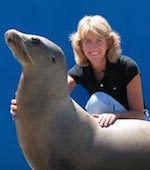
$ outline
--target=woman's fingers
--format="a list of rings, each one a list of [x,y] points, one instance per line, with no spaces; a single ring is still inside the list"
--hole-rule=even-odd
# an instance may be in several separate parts
[[[101,127],[107,127],[112,124],[116,121],[117,117],[115,114],[111,113],[105,113],[103,114],[92,114],[93,117],[97,120]]]

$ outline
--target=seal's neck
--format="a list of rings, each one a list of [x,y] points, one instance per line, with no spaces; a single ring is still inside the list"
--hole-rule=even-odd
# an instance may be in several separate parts
[[[40,70],[31,70],[28,69],[24,70],[20,78],[20,80],[18,90],[23,94],[29,94],[26,96],[30,96],[31,99],[36,97],[38,98],[42,98],[45,100],[50,98],[53,100],[57,100],[57,104],[62,98],[66,99],[69,95],[69,90],[67,84],[67,76],[60,76],[63,74],[59,72],[57,74],[53,72],[47,71],[45,71],[45,69],[38,71]],[[52,101],[51,102],[52,104]]]
[[[40,90],[47,91],[52,91],[52,89],[56,89],[54,90],[58,93],[63,90],[65,95],[69,94],[68,90],[67,81],[67,73],[62,74],[63,71],[61,71],[53,70],[49,68],[45,69],[46,68],[42,69],[24,69],[22,74],[22,78],[25,84],[25,86],[28,86],[28,84],[31,84],[32,87],[36,88],[36,87],[40,89]]]

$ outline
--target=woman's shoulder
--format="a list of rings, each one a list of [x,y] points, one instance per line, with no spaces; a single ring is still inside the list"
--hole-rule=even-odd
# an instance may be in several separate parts
[[[70,68],[68,72],[70,76],[71,75],[75,75],[73,74],[83,75],[83,71],[85,73],[91,71],[92,70],[92,66],[91,65],[85,66],[81,66],[77,64],[75,64],[71,69]]]
[[[115,63],[109,63],[109,68],[112,70],[114,70],[114,72],[117,72],[121,74],[122,73],[131,71],[134,72],[140,72],[140,70],[138,66],[138,65],[135,60],[130,57],[125,55],[121,55],[117,62]]]
[[[117,63],[116,64],[117,66],[116,67],[122,70],[130,70],[134,69],[139,70],[139,68],[137,62],[132,58],[128,56],[124,55],[121,55],[123,56],[119,56],[121,57],[119,58]]]
[[[120,58],[119,58],[117,63],[119,64],[128,65],[137,65],[136,61],[132,58],[128,56],[125,55],[121,55]]]
[[[76,70],[77,71],[86,70],[90,70],[92,67],[90,64],[86,66],[81,66],[77,64],[75,64],[72,68],[71,67],[69,71],[72,71],[70,70],[75,71]]]
[[[140,73],[140,71],[139,67],[137,63],[133,58],[123,55],[122,55],[119,60],[118,63],[122,69],[125,74],[129,77],[133,78],[136,74]]]

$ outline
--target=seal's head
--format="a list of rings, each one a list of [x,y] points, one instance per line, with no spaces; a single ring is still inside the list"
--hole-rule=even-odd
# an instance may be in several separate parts
[[[32,68],[36,66],[36,68],[39,67],[46,67],[51,63],[57,63],[62,62],[63,59],[63,66],[65,62],[65,59],[64,54],[60,47],[48,39],[42,36],[28,34],[22,33],[16,30],[12,29],[9,29],[5,34],[5,38],[6,42],[14,55],[15,55],[24,68],[27,67],[32,67]],[[62,64],[60,63],[60,67]]]

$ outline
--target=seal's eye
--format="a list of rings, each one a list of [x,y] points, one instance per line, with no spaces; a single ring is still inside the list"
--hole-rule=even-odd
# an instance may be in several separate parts
[[[56,61],[54,54],[52,57],[52,62],[55,63]]]
[[[40,39],[38,38],[36,38],[32,37],[31,39],[33,43],[38,44],[40,43]]]

